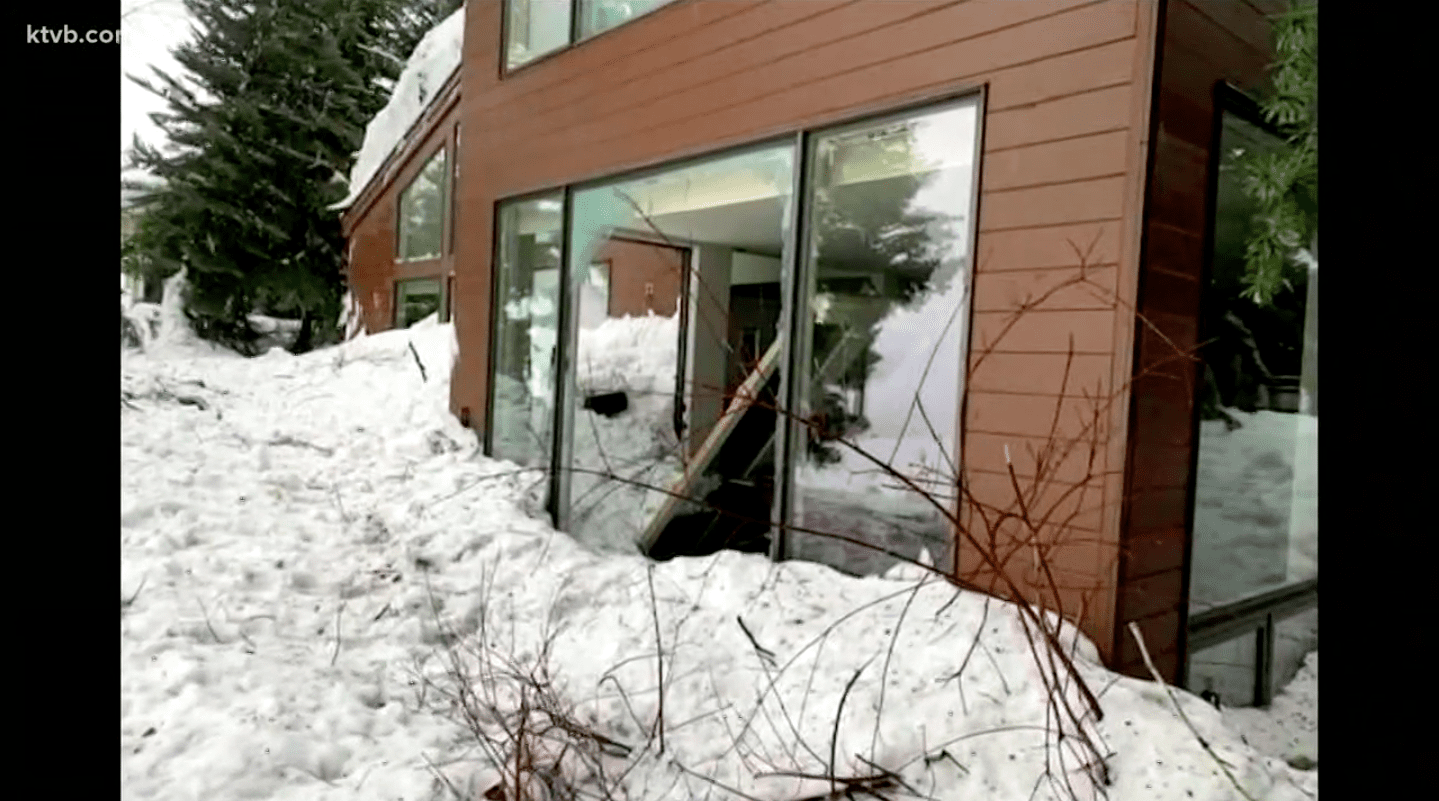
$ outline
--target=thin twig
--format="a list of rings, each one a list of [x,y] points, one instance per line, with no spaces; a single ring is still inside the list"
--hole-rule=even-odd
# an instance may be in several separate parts
[[[335,645],[330,662],[330,666],[334,666],[340,652],[341,646],[341,633],[340,629],[341,621],[341,614],[346,604],[346,600],[342,599],[336,610],[335,629]]]
[[[925,575],[915,586],[914,590],[907,599],[895,624],[893,632],[888,645],[879,680],[879,694],[875,722],[873,727],[870,748],[870,759],[874,758],[879,729],[885,701],[887,673],[899,635],[908,612],[915,599],[930,577]]]
[[[838,704],[833,725],[829,762],[829,775],[831,783],[831,794],[836,790],[835,768],[837,745],[843,709],[849,693],[869,661],[859,667],[846,684]]]
[[[774,667],[775,657],[774,653],[763,647],[758,643],[755,637],[747,627],[740,616],[737,616],[737,621],[740,627],[750,642],[757,655],[770,667]]]
[[[207,609],[202,600],[197,597],[196,600],[202,611],[207,629],[214,639],[216,643],[223,644],[224,642],[211,623]]]
[[[148,576],[142,578],[134,593],[128,598],[122,598],[121,603],[122,614],[133,605],[146,583]]]
[[[647,567],[646,575],[650,594],[650,603],[656,641],[656,656],[658,676],[658,705],[657,714],[652,732],[657,729],[659,740],[659,754],[663,754],[665,750],[664,709],[664,697],[665,693],[663,665],[663,651],[653,579],[654,566],[651,562]]]
[[[413,356],[422,376],[422,382],[427,382],[427,373],[412,340],[408,344],[409,349]]]
[[[1154,665],[1148,652],[1145,642],[1136,622],[1130,621],[1127,626],[1139,648],[1144,662],[1154,679],[1164,691],[1171,704],[1181,719],[1194,735],[1202,747],[1215,761],[1239,793],[1250,801],[1256,801],[1240,784],[1230,771],[1227,764],[1216,754],[1185,713],[1170,688]]]
[[[727,785],[717,780],[699,773],[684,766],[677,761],[672,760],[670,764],[683,772],[748,801],[762,801],[762,800]]]

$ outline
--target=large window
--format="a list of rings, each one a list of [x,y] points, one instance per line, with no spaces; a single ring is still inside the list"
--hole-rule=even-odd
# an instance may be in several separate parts
[[[1188,684],[1196,691],[1212,690],[1231,703],[1248,703],[1251,687],[1261,702],[1271,681],[1253,678],[1255,667],[1282,685],[1298,662],[1274,664],[1276,635],[1288,629],[1264,602],[1287,604],[1286,614],[1301,610],[1292,591],[1317,584],[1317,262],[1299,253],[1289,266],[1283,288],[1269,303],[1259,304],[1243,296],[1246,242],[1256,221],[1254,203],[1244,191],[1241,160],[1251,154],[1276,152],[1288,145],[1247,117],[1241,99],[1222,93],[1232,107],[1223,111],[1213,223],[1213,255],[1203,299],[1201,330],[1202,383],[1199,401],[1198,445],[1190,574],[1190,615],[1203,628],[1244,611],[1252,624],[1230,641],[1191,649]]]
[[[550,465],[555,522],[578,539],[602,550],[644,551],[657,558],[734,549],[819,561],[858,575],[882,572],[895,560],[820,537],[776,534],[793,526],[819,529],[916,557],[926,547],[938,561],[950,540],[942,514],[847,449],[843,439],[887,461],[943,499],[953,496],[970,276],[978,102],[972,98],[912,114],[810,134],[636,176],[578,187],[545,199],[506,202],[500,209],[491,453],[526,464]]]
[[[926,498],[909,489],[852,446],[905,474],[930,494],[952,500],[957,480],[958,430],[969,276],[968,223],[974,192],[977,109],[973,102],[955,107],[816,136],[812,146],[804,286],[803,346],[796,407],[806,425],[795,436],[791,516],[797,527],[844,534],[916,558],[924,548],[938,561],[948,551],[950,534],[945,517]],[[787,547],[792,556],[843,566],[856,573],[878,572],[894,561],[874,551],[796,531]]]
[[[568,470],[561,473],[561,523],[579,539],[613,550],[652,545],[682,553],[698,550],[697,541],[754,549],[766,548],[765,527],[756,532],[706,508],[677,508],[668,495],[636,485],[662,487],[762,521],[769,520],[773,474],[774,398],[768,411],[737,403],[733,393],[744,383],[775,391],[776,355],[761,368],[762,355],[745,352],[731,323],[739,316],[757,317],[743,287],[779,286],[794,162],[794,145],[786,143],[640,178],[575,191],[573,202],[568,286],[573,300],[573,391],[564,431]],[[767,341],[776,341],[776,309],[769,320],[757,319]],[[742,422],[749,426],[745,437],[730,436]],[[634,484],[616,483],[612,474]]]
[[[506,67],[513,69],[546,54],[620,25],[647,13],[673,0],[506,0]]]
[[[400,328],[406,328],[432,315],[438,315],[442,307],[442,285],[438,279],[414,279],[396,283],[396,325]]]
[[[440,258],[447,191],[446,152],[441,148],[425,165],[400,195],[398,211],[397,258],[402,262]]]
[[[502,204],[498,218],[498,243],[495,285],[489,447],[491,455],[531,467],[548,467],[551,459],[556,376],[555,352],[559,327],[559,282],[563,212],[563,194]]]

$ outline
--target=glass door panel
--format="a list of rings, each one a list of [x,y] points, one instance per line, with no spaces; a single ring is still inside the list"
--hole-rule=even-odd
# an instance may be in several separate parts
[[[574,193],[568,287],[572,297],[573,369],[564,412],[564,453],[560,475],[560,527],[591,546],[604,551],[645,551],[660,558],[677,554],[712,552],[722,547],[762,550],[766,547],[773,480],[773,394],[778,375],[777,298],[793,169],[793,147],[787,144],[689,164],[641,177],[578,190]],[[747,399],[770,391],[769,410]],[[766,354],[752,352],[763,342]],[[742,315],[745,326],[731,325]]]
[[[558,328],[560,250],[563,219],[563,196],[558,193],[551,197],[505,203],[499,210],[497,233],[499,243],[495,289],[489,446],[491,455],[523,466],[549,469],[551,458],[556,379],[555,351]]]
[[[934,504],[858,451],[851,444],[902,474],[946,507],[953,508],[971,268],[970,250],[978,118],[977,98],[896,120],[817,135],[812,142],[805,271],[800,292],[806,299],[796,396],[801,423],[795,427],[790,520],[796,526],[840,535],[916,558],[925,550],[940,565],[950,551],[950,526]],[[803,532],[788,533],[784,556],[822,562],[858,576],[882,572],[896,562],[873,549]]]

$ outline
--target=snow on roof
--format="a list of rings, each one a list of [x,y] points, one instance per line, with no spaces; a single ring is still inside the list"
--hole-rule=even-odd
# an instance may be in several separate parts
[[[436,97],[440,89],[460,64],[463,39],[464,6],[462,6],[424,36],[408,60],[385,107],[367,124],[364,139],[349,178],[349,191],[345,199],[330,208],[345,209],[354,202]]]

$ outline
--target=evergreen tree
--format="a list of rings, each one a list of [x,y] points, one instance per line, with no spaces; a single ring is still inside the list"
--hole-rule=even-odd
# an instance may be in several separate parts
[[[1294,254],[1303,248],[1315,249],[1318,221],[1318,184],[1317,3],[1309,0],[1294,4],[1289,12],[1275,18],[1276,60],[1272,66],[1271,89],[1260,104],[1266,119],[1284,132],[1288,147],[1280,152],[1255,154],[1242,162],[1245,192],[1258,204],[1252,232],[1246,245],[1245,296],[1262,305],[1270,303],[1292,272]]]
[[[189,73],[188,82],[155,69],[155,79],[130,78],[166,99],[169,110],[153,116],[172,146],[166,151],[135,141],[132,162],[160,180],[162,186],[143,195],[144,217],[127,256],[136,270],[167,274],[186,267],[191,291],[185,309],[199,335],[248,351],[257,337],[246,319],[252,311],[303,320],[294,351],[301,352],[332,337],[341,302],[343,242],[336,213],[328,207],[345,196],[345,181],[368,121],[383,107],[406,58],[426,31],[456,4],[443,0],[184,0],[196,26],[196,39],[176,49],[175,58]]]

